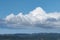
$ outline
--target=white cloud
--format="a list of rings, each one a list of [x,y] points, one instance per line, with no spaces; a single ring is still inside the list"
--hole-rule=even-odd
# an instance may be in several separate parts
[[[37,8],[32,11],[31,11],[27,14],[24,15],[23,13],[18,13],[20,14],[14,15],[13,13],[7,16],[6,16],[5,20],[8,26],[14,27],[12,26],[17,27],[22,27],[20,26],[25,27],[25,26],[30,27],[38,27],[49,28],[53,28],[60,27],[60,13],[56,12],[52,13],[46,13],[41,7],[37,7]]]

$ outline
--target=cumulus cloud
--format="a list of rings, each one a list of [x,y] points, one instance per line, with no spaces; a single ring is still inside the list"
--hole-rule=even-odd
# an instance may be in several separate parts
[[[6,16],[5,20],[4,18],[5,22],[4,24],[5,24],[9,27],[36,27],[49,28],[56,28],[60,27],[60,13],[59,12],[55,12],[47,13],[40,7],[37,7],[37,8],[31,11],[27,14],[24,15],[23,13],[18,13],[20,14],[14,15],[12,12],[10,15]]]

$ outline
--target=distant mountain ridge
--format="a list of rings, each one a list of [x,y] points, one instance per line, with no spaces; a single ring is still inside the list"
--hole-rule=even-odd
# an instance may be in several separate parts
[[[0,35],[0,39],[3,40],[60,40],[60,33],[34,33],[32,34],[8,34]]]

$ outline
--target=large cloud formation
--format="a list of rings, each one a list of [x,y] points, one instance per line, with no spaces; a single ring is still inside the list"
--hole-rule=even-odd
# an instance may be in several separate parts
[[[15,16],[12,12],[10,15],[6,16],[5,20],[4,18],[5,22],[3,24],[5,25],[3,26],[12,27],[17,27],[15,28],[22,27],[36,27],[49,28],[59,28],[60,26],[60,13],[59,12],[55,12],[47,13],[40,7],[37,7],[37,8],[32,11],[31,11],[27,14],[20,13],[16,15]],[[0,23],[1,25],[1,21]]]

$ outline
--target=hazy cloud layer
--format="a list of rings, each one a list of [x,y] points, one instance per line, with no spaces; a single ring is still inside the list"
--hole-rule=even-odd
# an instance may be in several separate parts
[[[8,27],[17,27],[15,28],[22,27],[36,27],[49,28],[59,28],[60,26],[60,12],[56,12],[46,13],[41,7],[37,7],[37,8],[29,12],[29,13],[24,15],[23,13],[18,13],[20,14],[14,15],[12,12],[10,15],[6,16],[5,20],[4,18],[5,21],[4,22],[2,21],[0,22],[0,26],[1,24]]]

